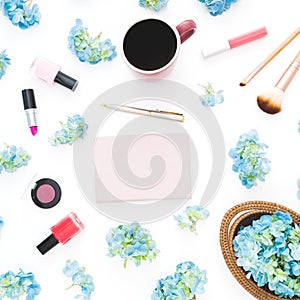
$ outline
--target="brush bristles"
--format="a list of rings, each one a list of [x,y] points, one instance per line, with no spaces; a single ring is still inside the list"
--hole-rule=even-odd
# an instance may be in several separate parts
[[[260,108],[260,109],[269,114],[275,114],[280,112],[282,107],[281,106],[284,95],[283,91],[280,89],[276,87],[275,87],[270,90],[262,94],[257,97],[257,103]]]
[[[242,86],[246,86],[247,82],[243,81],[242,82],[241,81],[239,85]]]

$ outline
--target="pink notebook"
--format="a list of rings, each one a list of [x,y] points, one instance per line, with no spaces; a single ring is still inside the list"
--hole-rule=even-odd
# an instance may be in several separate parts
[[[191,177],[190,138],[187,134],[181,133],[166,133],[164,134],[147,134],[140,136],[129,135],[117,136],[105,136],[96,138],[94,151],[95,173],[96,202],[140,201],[147,200],[176,199],[187,199],[191,198]]]

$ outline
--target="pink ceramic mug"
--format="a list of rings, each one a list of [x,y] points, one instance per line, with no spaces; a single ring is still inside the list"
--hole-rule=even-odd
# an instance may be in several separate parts
[[[151,18],[139,21],[132,25],[125,34],[123,41],[122,56],[127,65],[133,70],[146,75],[156,74],[166,69],[173,64],[179,53],[180,45],[190,37],[196,30],[196,25],[194,21],[188,20],[184,21],[174,28],[160,19]]]

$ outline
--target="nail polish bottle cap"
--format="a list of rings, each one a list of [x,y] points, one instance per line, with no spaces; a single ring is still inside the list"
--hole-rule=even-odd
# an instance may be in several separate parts
[[[37,249],[44,255],[46,253],[60,242],[55,238],[53,234],[51,234],[43,241],[37,246]]]
[[[60,71],[59,71],[56,76],[54,80],[54,82],[58,83],[73,91],[77,88],[78,84],[78,81],[75,79]]]

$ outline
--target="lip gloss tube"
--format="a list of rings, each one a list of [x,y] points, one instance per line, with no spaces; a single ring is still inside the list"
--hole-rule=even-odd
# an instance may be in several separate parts
[[[31,68],[36,76],[52,86],[55,82],[73,91],[77,88],[78,84],[78,81],[70,76],[62,72],[61,71],[61,66],[52,62],[51,62],[44,58],[37,56],[39,57],[36,57],[31,66]]]
[[[241,35],[232,38],[221,40],[214,41],[203,46],[202,50],[202,54],[204,58],[224,52],[253,41],[260,38],[264,37],[267,35],[267,31],[265,27],[261,27],[259,28]]]
[[[59,243],[64,244],[66,243],[81,231],[85,228],[82,222],[80,221],[75,213],[71,212],[64,218],[55,225],[51,227],[51,230],[52,234],[50,235],[43,241],[37,246],[37,248],[43,255]]]
[[[23,100],[24,110],[26,114],[28,126],[29,127],[32,134],[34,136],[37,134],[38,130],[37,112],[37,108],[33,89],[25,89],[23,90],[22,91],[22,96]]]

